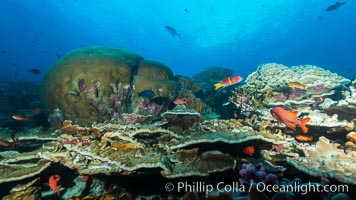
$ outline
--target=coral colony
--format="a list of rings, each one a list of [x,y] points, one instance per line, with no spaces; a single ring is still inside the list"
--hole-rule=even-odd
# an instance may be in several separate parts
[[[130,84],[128,83],[118,83],[117,86],[115,84],[111,83],[110,85],[112,90],[112,93],[109,99],[110,99],[110,102],[114,105],[112,109],[110,110],[109,110],[111,118],[112,119],[118,119],[120,118],[122,113],[123,113],[123,106],[124,108],[123,102],[127,102],[128,100],[128,95],[130,91]]]
[[[0,184],[9,185],[14,189],[4,194],[4,199],[197,199],[282,199],[283,194],[292,199],[332,199],[340,196],[356,198],[352,192],[356,184],[356,130],[355,126],[356,100],[356,80],[350,80],[316,66],[307,65],[290,67],[275,63],[263,64],[247,77],[243,85],[227,85],[221,90],[215,90],[210,77],[216,78],[218,82],[232,76],[232,72],[218,67],[208,69],[197,78],[174,77],[171,68],[157,62],[144,60],[141,56],[131,52],[103,47],[90,47],[74,51],[57,62],[43,81],[43,104],[52,126],[48,129],[32,128],[17,131],[15,137],[10,125],[0,130],[6,136],[0,140]],[[310,192],[311,188],[318,188],[332,186],[331,190],[321,192]],[[226,119],[220,119],[219,115],[231,113]],[[227,101],[231,102],[229,106],[220,106]],[[143,188],[139,193],[136,188]]]
[[[241,109],[241,114],[243,114],[247,116],[250,115],[253,110],[252,105],[252,104],[249,100],[247,96],[248,95],[246,92],[237,90],[235,91],[234,91],[232,96],[229,97],[229,101],[236,105],[236,107]]]

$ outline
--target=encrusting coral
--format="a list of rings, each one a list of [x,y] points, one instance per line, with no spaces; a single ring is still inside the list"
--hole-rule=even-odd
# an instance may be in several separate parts
[[[176,105],[173,109],[165,112],[161,115],[163,119],[164,123],[165,121],[167,123],[163,126],[169,128],[176,127],[180,127],[183,131],[188,129],[192,127],[193,125],[202,121],[202,118],[200,114],[196,111],[191,109],[187,109],[185,105]]]
[[[22,180],[28,178],[36,177],[49,167],[51,166],[51,162],[39,158],[37,154],[42,150],[42,144],[45,144],[51,141],[58,141],[54,136],[49,136],[46,134],[37,134],[38,129],[33,129],[25,135],[19,135],[18,139],[19,143],[19,146],[13,147],[13,150],[7,149],[1,152],[0,163],[0,184],[3,183],[12,182]],[[21,152],[17,151],[17,148],[21,149]]]
[[[39,179],[41,178],[37,178],[25,184],[20,184],[16,186],[13,188],[12,189],[9,194],[4,197],[3,196],[3,200],[8,200],[21,199],[26,200],[37,199],[41,199],[40,192],[40,187],[38,187]]]
[[[268,106],[311,106],[316,100],[319,97],[329,96],[335,94],[337,89],[350,83],[351,81],[336,74],[316,66],[309,65],[305,65],[289,67],[275,63],[267,63],[259,66],[257,70],[248,76],[245,83],[242,88],[248,91],[254,95],[256,99],[263,100],[263,103]]]
[[[340,144],[330,142],[327,138],[321,136],[315,146],[312,146],[303,150],[305,157],[287,157],[287,162],[292,165],[296,168],[310,175],[315,176],[322,176],[328,178],[333,178],[339,181],[346,183],[356,184],[356,154],[349,153],[345,153],[344,150],[339,148]]]
[[[100,141],[95,140],[96,135],[87,135],[89,142],[67,142],[70,141],[82,141],[84,136],[78,132],[71,132],[68,136],[64,133],[69,129],[62,129],[61,134],[62,139],[57,142],[48,143],[42,147],[47,150],[37,153],[40,158],[56,162],[60,162],[64,165],[72,169],[76,169],[80,174],[110,174],[114,173],[129,174],[134,173],[138,170],[151,169],[161,169],[162,175],[168,178],[192,176],[193,175],[206,176],[213,172],[222,171],[234,168],[234,162],[236,153],[222,153],[220,151],[231,152],[231,146],[226,146],[227,149],[209,150],[203,150],[209,142],[212,148],[215,144],[224,143],[237,146],[250,141],[261,141],[261,143],[274,143],[283,142],[277,137],[272,136],[267,133],[262,135],[247,127],[241,127],[239,123],[231,124],[227,121],[209,121],[201,124],[197,124],[192,127],[189,135],[183,134],[178,134],[168,130],[157,127],[142,125],[138,127],[136,126],[112,124],[99,124],[92,127],[102,133]],[[189,160],[179,155],[191,148],[200,148],[199,153],[192,153]],[[200,149],[201,144],[204,148]]]

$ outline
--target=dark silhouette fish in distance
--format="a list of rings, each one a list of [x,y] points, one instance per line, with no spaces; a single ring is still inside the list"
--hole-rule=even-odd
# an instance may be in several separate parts
[[[41,74],[41,71],[39,69],[33,68],[31,69],[29,69],[28,72],[33,73],[31,74],[37,75]]]
[[[167,25],[166,27],[165,25],[165,28],[167,31],[169,33],[173,36],[178,36],[180,39],[180,35],[182,34],[176,32],[176,30],[172,27]]]
[[[333,11],[337,9],[343,5],[345,5],[346,2],[336,2],[335,4],[331,5],[328,7],[327,7],[325,11]]]

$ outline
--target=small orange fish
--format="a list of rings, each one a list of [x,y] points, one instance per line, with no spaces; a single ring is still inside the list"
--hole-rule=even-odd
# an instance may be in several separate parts
[[[23,115],[19,114],[16,114],[12,116],[13,119],[19,121],[29,121],[30,119],[30,117],[28,116]]]
[[[4,140],[0,139],[0,146],[7,147],[12,147],[13,148],[17,145],[21,144],[21,142],[17,140],[12,142],[11,142]]]
[[[314,139],[312,137],[303,135],[297,135],[295,138],[298,140],[306,142],[310,142]]]
[[[250,155],[251,156],[255,153],[255,149],[253,145],[249,145],[251,146],[246,146],[243,150],[244,153]]]
[[[0,146],[6,147],[10,147],[11,146],[11,142],[9,142],[5,140],[0,139]]]
[[[238,83],[242,81],[244,79],[240,76],[231,76],[229,77],[228,77],[215,84],[215,90],[222,89],[231,85],[233,85]]]
[[[183,104],[187,105],[188,100],[186,99],[175,99],[173,102],[174,104],[179,105],[183,105]]]
[[[306,90],[307,88],[305,85],[298,82],[289,82],[288,85],[290,87],[301,89]]]
[[[57,174],[50,176],[49,179],[48,184],[51,190],[58,196],[60,195],[60,191],[61,185],[58,185],[59,180],[60,182],[61,177]]]
[[[306,123],[307,123],[312,119],[308,118],[305,118],[301,120],[298,120],[297,117],[298,112],[296,111],[288,111],[281,107],[275,107],[270,111],[272,115],[277,121],[277,123],[278,127],[281,122],[285,124],[288,127],[294,130],[296,130],[296,125],[298,125],[304,133],[307,133],[308,132],[308,128],[306,127]]]

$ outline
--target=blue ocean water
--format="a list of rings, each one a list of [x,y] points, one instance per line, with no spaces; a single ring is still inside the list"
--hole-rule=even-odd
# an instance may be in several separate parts
[[[174,95],[164,98],[159,95],[163,88],[151,88],[140,91],[138,96],[143,98],[142,104],[131,94],[134,90],[120,80],[113,86],[101,85],[101,80],[86,79],[81,76],[75,77],[70,88],[57,96],[42,92],[42,103],[40,99],[39,90],[44,76],[53,64],[66,54],[76,49],[91,46],[104,46],[124,49],[137,53],[146,59],[164,63],[172,69],[175,75],[183,75],[192,76],[208,67],[215,66],[230,68],[235,74],[245,78],[261,64],[271,62],[277,62],[288,66],[308,64],[317,65],[348,78],[356,78],[356,1],[344,0],[345,4],[337,8],[329,8],[338,0],[168,0],[137,0],[133,1],[115,0],[0,0],[0,132],[0,151],[5,150],[7,154],[12,150],[28,152],[41,148],[42,142],[28,142],[19,136],[36,134],[40,137],[51,132],[64,118],[60,109],[46,110],[43,105],[44,100],[59,99],[70,103],[57,106],[74,120],[85,109],[89,110],[79,117],[98,116],[105,112],[106,119],[115,119],[118,123],[131,124],[150,123],[144,118],[137,118],[139,112],[130,112],[136,108],[140,111],[157,111],[157,116],[165,109],[188,106],[186,102],[193,100],[207,119],[218,118],[230,120],[230,127],[239,127],[237,122],[247,122],[240,125],[251,126],[251,130],[263,130],[258,123],[251,125],[256,119],[245,115],[255,114],[248,100],[260,100],[252,96],[244,99],[238,97],[249,96],[241,90],[235,93],[235,100],[229,100],[233,91],[228,89],[213,90],[201,89],[202,92],[190,93],[191,100]],[[349,92],[324,95],[325,85],[321,84],[309,88],[294,81],[276,89],[277,96],[269,91],[258,97],[263,100],[269,98],[284,102],[289,100],[296,101],[307,99],[311,104],[306,106],[316,114],[319,106],[326,99],[340,101],[350,97]],[[212,149],[225,147],[232,156],[241,156],[240,165],[247,158],[261,158],[261,150],[272,148],[271,152],[278,158],[283,148],[281,144],[265,145],[248,141],[242,145],[236,141],[236,147],[224,140],[212,145]],[[49,181],[57,172],[64,178],[59,183],[68,189],[75,181],[84,182],[74,178],[78,172],[67,166],[65,161],[73,158],[70,154],[67,158],[61,159],[59,164],[38,175],[41,179],[38,184],[45,199],[58,199],[57,194],[48,193],[52,188],[47,187]],[[136,182],[136,176],[121,179],[121,175],[101,183],[111,189],[111,183],[118,183],[129,187],[145,187],[143,193],[154,188],[153,195],[167,185],[160,175],[158,180],[152,169],[153,176],[142,176],[146,183]],[[299,139],[302,147],[305,141],[313,145],[321,134],[330,137],[331,142],[345,143],[346,131],[338,127],[322,127],[313,122],[308,124],[310,138]],[[288,142],[300,132],[288,128],[282,129],[274,125],[283,113],[280,108],[268,117],[273,118],[265,129],[284,134]],[[77,145],[81,146],[96,145],[101,136],[89,137],[75,136],[81,140],[66,138],[62,134],[57,144]],[[144,134],[134,139],[140,140],[150,148],[160,151],[170,142],[147,138]],[[173,130],[187,138],[195,138],[187,135],[195,132],[183,127],[162,124],[163,129]],[[354,120],[354,107],[349,110],[340,106],[342,110],[332,109],[326,111],[338,113],[347,120]],[[0,198],[8,193],[12,187],[21,182],[10,181],[1,185]],[[244,177],[235,169],[223,175],[226,180],[238,180],[239,176],[248,179],[251,174]],[[293,174],[293,169],[286,172],[286,178],[302,177],[304,182],[318,180],[302,174]],[[191,157],[203,161],[203,153],[211,151],[209,145],[201,144],[200,152]],[[186,162],[191,165],[195,160],[170,160],[167,155],[167,161],[171,166]],[[309,120],[303,110],[298,117],[305,119],[299,120],[294,116],[294,121],[304,121],[303,128]],[[307,89],[324,96],[307,96],[303,99]],[[111,92],[110,96],[104,97],[100,92],[105,87]],[[121,144],[119,138],[113,140],[112,147],[118,148]],[[140,151],[133,157],[138,158],[151,155]],[[100,176],[90,176],[92,184]],[[190,125],[195,124],[194,120],[189,120],[184,123]],[[349,193],[355,197],[354,184]],[[96,129],[85,129],[93,135]],[[339,90],[345,91],[352,87],[348,86]],[[259,106],[266,103],[262,101],[255,103]],[[88,191],[76,195],[83,197]],[[149,127],[162,126],[151,123]],[[261,174],[264,170],[260,168],[256,171]],[[294,126],[288,121],[287,128]],[[200,117],[195,117],[196,122],[200,122]],[[214,174],[210,178],[221,178]],[[227,120],[220,122],[225,126]],[[240,103],[238,108],[233,102]],[[172,142],[179,141],[177,136]],[[51,86],[47,90],[55,91]],[[147,120],[155,122],[157,118]],[[141,174],[141,170],[137,170],[137,175]],[[76,111],[71,115],[71,108]],[[209,126],[216,126],[220,121]]]
[[[347,77],[355,77],[356,49],[356,1],[350,1],[335,10],[326,13],[325,9],[336,2],[335,0],[300,0],[296,1],[284,0],[201,0],[197,1],[183,0],[137,0],[133,1],[113,0],[1,0],[0,5],[0,77],[13,80],[27,80],[38,82],[42,80],[44,74],[59,57],[77,48],[98,45],[125,49],[138,53],[146,59],[159,61],[171,67],[175,74],[191,76],[210,66],[219,66],[233,69],[235,74],[245,77],[260,64],[268,62],[276,62],[288,65],[312,64],[320,66]],[[173,27],[180,37],[172,35],[166,30],[165,26]],[[33,68],[39,69],[41,74],[36,75],[27,71]]]

